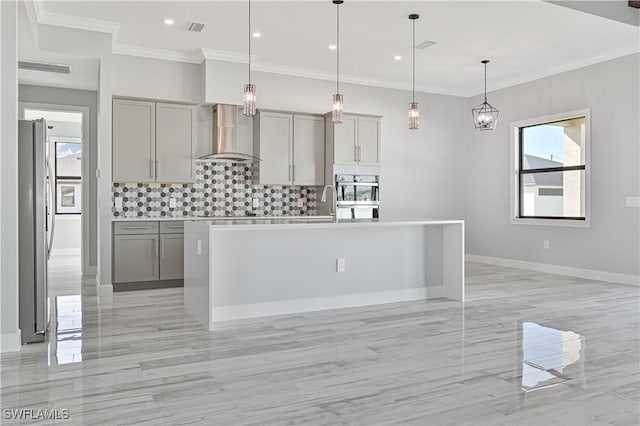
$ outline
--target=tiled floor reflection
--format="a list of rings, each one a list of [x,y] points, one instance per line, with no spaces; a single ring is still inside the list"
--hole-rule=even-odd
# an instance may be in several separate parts
[[[51,323],[51,327],[55,327],[50,335],[49,344],[50,345],[49,354],[53,355],[53,359],[50,360],[50,364],[64,364],[82,361],[82,299],[80,295],[75,295],[71,296],[60,296],[54,297],[55,305],[55,317]]]
[[[441,300],[373,306],[235,322],[209,334],[184,311],[181,288],[116,293],[111,299],[96,299],[94,281],[86,281],[81,287],[74,277],[64,282],[54,304],[56,326],[48,344],[35,344],[1,357],[1,408],[64,408],[70,411],[72,424],[170,424],[237,425],[241,424],[406,425],[636,425],[640,424],[639,288],[500,267],[467,263],[467,304]]]

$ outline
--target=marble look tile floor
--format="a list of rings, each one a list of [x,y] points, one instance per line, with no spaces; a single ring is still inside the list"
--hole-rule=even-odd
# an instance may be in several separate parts
[[[118,293],[108,300],[97,299],[91,281],[83,282],[81,295],[61,294],[52,300],[52,331],[49,343],[25,346],[22,351],[1,356],[1,408],[69,409],[70,419],[48,422],[54,424],[191,424],[214,425],[288,424],[331,425],[586,425],[599,424],[636,425],[640,423],[639,288],[473,263],[467,263],[467,304],[440,299],[423,302],[402,303],[235,322],[209,334],[183,310],[181,288]],[[3,424],[37,423],[5,420]]]

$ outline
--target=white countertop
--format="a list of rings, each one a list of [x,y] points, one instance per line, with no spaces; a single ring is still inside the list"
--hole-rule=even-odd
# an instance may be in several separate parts
[[[288,220],[293,222],[302,221],[316,221],[321,220],[328,221],[332,220],[332,216],[279,216],[269,217],[259,216],[237,217],[211,216],[186,216],[168,217],[113,217],[111,222],[138,222],[157,221],[161,222],[166,221],[202,221],[202,220],[214,222],[220,221],[245,223],[246,221],[275,220]]]
[[[316,217],[314,218],[292,220],[291,218],[260,218],[248,220],[239,220],[233,219],[210,221],[206,224],[215,230],[221,230],[286,229],[299,228],[303,229],[322,228],[371,227],[431,226],[455,224],[463,224],[464,220],[430,219],[384,220],[377,219],[367,220],[347,220],[336,222],[329,220]]]

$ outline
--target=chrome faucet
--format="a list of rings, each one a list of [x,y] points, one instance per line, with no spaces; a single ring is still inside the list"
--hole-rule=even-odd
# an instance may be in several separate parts
[[[337,194],[335,188],[331,185],[326,185],[323,189],[323,191],[321,197],[321,202],[325,203],[327,200],[327,190],[330,189],[333,191],[333,204],[332,208],[333,212],[332,213],[330,209],[330,215],[333,215],[334,219],[334,222],[338,222],[336,208],[337,210]]]

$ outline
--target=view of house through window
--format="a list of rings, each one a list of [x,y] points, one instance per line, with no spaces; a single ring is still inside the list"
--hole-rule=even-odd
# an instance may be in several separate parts
[[[564,120],[538,124],[519,128],[519,168],[519,218],[529,218],[585,219],[585,166],[586,117],[583,116]]]
[[[56,214],[81,214],[81,175],[82,153],[82,143],[56,142],[55,147],[56,157],[55,162]]]

